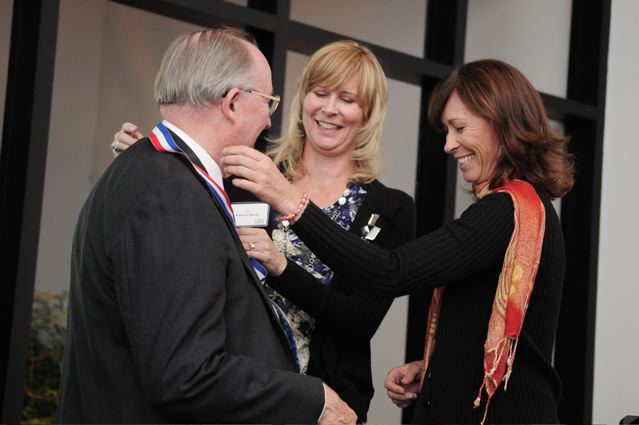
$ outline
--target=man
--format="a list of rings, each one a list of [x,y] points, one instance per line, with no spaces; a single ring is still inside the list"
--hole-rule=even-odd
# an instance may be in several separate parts
[[[270,69],[266,60],[246,34],[226,28],[180,35],[167,50],[155,82],[155,95],[163,120],[149,137],[131,147],[111,164],[91,193],[80,214],[74,240],[68,329],[62,377],[58,421],[64,423],[160,423],[164,422],[319,423],[354,422],[355,415],[332,390],[316,378],[296,374],[292,350],[280,323],[236,234],[232,209],[227,203],[218,162],[223,147],[240,144],[252,146],[259,133],[270,126],[270,114],[274,110]]]

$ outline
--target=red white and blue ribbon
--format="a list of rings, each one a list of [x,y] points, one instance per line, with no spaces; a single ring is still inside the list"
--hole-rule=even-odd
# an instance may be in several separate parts
[[[235,226],[235,218],[232,206],[227,194],[221,186],[203,169],[193,162],[183,150],[178,146],[168,128],[160,121],[148,136],[157,151],[171,153],[183,156],[193,167],[195,171],[200,178],[220,205],[231,222]],[[284,312],[271,300],[272,306],[283,328],[289,344],[292,350],[298,372],[301,370],[296,342],[295,341],[292,327],[288,321]],[[260,281],[263,282],[267,276],[267,269],[255,259],[251,259],[251,263]]]
[[[231,203],[226,193],[222,187],[211,178],[207,172],[191,161],[181,148],[176,144],[170,132],[163,123],[159,123],[152,131],[149,136],[154,147],[161,152],[168,152],[183,155],[192,165],[197,173],[207,186],[215,198],[220,204],[231,222],[235,225],[235,221],[234,214]]]

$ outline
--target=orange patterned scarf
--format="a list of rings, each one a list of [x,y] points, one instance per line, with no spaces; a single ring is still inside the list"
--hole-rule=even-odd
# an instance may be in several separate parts
[[[518,340],[534,284],[540,259],[545,227],[545,209],[534,188],[529,183],[519,180],[513,180],[503,186],[492,190],[491,193],[504,192],[511,195],[514,205],[514,230],[507,249],[494,300],[484,348],[484,378],[473,406],[480,407],[482,390],[486,391],[488,397],[483,418],[481,424],[485,421],[491,399],[503,379],[505,391],[512,371]],[[435,337],[440,310],[444,292],[444,286],[434,290],[427,318],[426,339],[424,350],[424,364],[420,385],[421,389],[430,358],[435,348]]]

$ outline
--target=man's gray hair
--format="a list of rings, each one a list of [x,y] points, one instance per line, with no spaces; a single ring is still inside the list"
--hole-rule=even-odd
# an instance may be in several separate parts
[[[154,98],[159,105],[176,104],[180,105],[189,104],[197,107],[206,106],[223,97],[230,88],[250,89],[252,62],[246,43],[256,45],[255,40],[250,34],[235,28],[223,27],[183,34],[174,40],[164,55],[161,65],[155,80]]]

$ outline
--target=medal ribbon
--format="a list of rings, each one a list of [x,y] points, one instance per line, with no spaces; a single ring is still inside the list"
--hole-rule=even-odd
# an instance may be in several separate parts
[[[163,153],[167,152],[179,155],[185,158],[192,166],[200,178],[220,205],[235,228],[236,225],[235,218],[232,206],[227,194],[221,186],[204,170],[192,161],[188,156],[176,143],[167,127],[160,121],[148,136],[157,151]],[[272,307],[282,326],[287,339],[294,356],[297,372],[301,371],[297,348],[293,334],[293,329],[288,320],[284,312],[269,298]],[[258,277],[263,284],[268,273],[264,266],[254,259],[251,259],[251,263]]]

